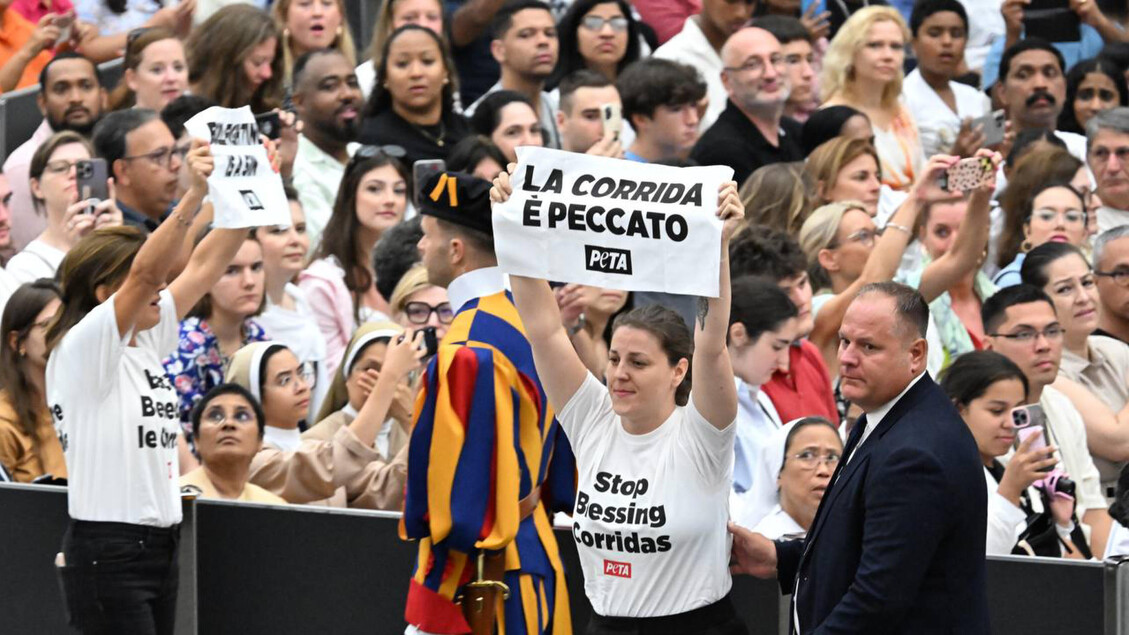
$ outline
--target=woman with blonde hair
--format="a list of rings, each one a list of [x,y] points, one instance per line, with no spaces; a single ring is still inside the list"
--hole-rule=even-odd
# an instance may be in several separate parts
[[[749,212],[744,226],[757,225],[765,225],[792,235],[797,235],[809,210],[809,193],[812,188],[801,162],[767,164],[753,172],[741,187],[739,193],[742,203]]]
[[[370,96],[376,78],[376,69],[379,68],[385,42],[393,31],[406,24],[415,24],[429,29],[446,40],[444,7],[441,0],[388,0],[381,3],[378,17],[375,23],[367,53],[368,59],[357,66],[356,73],[359,85],[366,99]]]
[[[426,267],[421,263],[414,266],[405,273],[396,285],[389,299],[391,318],[403,328],[414,328],[435,327],[437,339],[442,339],[454,317],[454,311],[449,302],[446,289],[429,283]]]
[[[912,115],[901,102],[905,46],[910,37],[907,26],[897,10],[886,6],[871,6],[858,11],[849,18],[832,41],[823,61],[821,84],[826,100],[823,106],[836,105],[850,106],[866,114],[871,121],[884,184],[896,190],[908,192],[921,173],[925,161],[917,127]]]
[[[872,218],[876,215],[880,197],[882,172],[878,152],[869,140],[845,137],[836,137],[822,144],[813,151],[804,165],[804,172],[812,184],[814,204],[818,206],[848,200],[859,201]]]
[[[279,0],[272,5],[272,16],[281,34],[281,51],[285,85],[289,86],[294,61],[309,51],[332,48],[341,52],[352,66],[356,64],[355,53],[356,49],[347,20],[343,0],[312,0],[295,2],[291,0]]]
[[[237,4],[227,6],[215,13],[194,30],[186,44],[189,58],[189,83],[192,94],[210,99],[220,106],[234,108],[250,105],[253,112],[262,113],[277,107],[281,104],[284,66],[279,49],[280,32],[270,15],[264,11],[249,5]]]
[[[121,81],[111,94],[109,100],[110,110],[117,110],[134,106],[151,109],[159,112],[172,101],[183,94],[188,85],[188,67],[184,45],[173,31],[165,28],[150,28],[131,31],[128,37],[123,61],[124,75]]]

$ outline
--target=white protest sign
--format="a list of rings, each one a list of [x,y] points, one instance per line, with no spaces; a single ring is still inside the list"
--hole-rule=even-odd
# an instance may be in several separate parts
[[[289,207],[280,175],[273,170],[253,115],[248,106],[237,109],[212,107],[198,114],[184,124],[190,135],[210,142],[216,166],[208,180],[209,196],[215,207],[215,228],[241,228],[273,225],[286,226],[291,225]]]
[[[732,178],[733,170],[724,166],[677,168],[533,147],[517,149],[518,165],[512,177],[513,194],[506,203],[494,207],[492,217],[497,258],[501,268],[509,274],[633,291],[651,291],[714,297],[718,295],[722,221],[716,218],[719,185]]]

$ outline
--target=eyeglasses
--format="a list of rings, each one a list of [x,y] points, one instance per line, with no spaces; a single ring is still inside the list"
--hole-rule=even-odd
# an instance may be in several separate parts
[[[990,337],[1002,337],[1020,344],[1027,344],[1034,343],[1040,335],[1045,338],[1048,342],[1061,339],[1064,335],[1065,329],[1059,325],[1052,325],[1041,331],[1037,331],[1033,329],[1027,329],[1008,334],[1002,333],[992,333],[986,334]]]
[[[413,301],[405,304],[404,312],[410,322],[414,324],[426,324],[432,313],[436,314],[440,322],[444,324],[450,324],[454,318],[454,313],[449,303],[443,302],[436,306],[430,305],[424,302]]]
[[[841,454],[837,452],[829,452],[822,455],[810,450],[806,450],[802,452],[789,457],[797,462],[803,468],[808,470],[815,469],[820,463],[824,463],[833,470],[841,459]]]
[[[296,389],[303,386],[312,387],[315,385],[316,377],[314,367],[310,362],[300,364],[294,371],[283,372],[269,384],[280,389],[292,388]]]
[[[1093,271],[1094,275],[1101,277],[1107,277],[1112,279],[1117,284],[1124,287],[1129,287],[1129,268],[1118,268],[1112,271]]]
[[[743,65],[736,67],[724,67],[723,70],[730,72],[754,72],[759,74],[764,71],[765,65],[765,59],[757,57],[746,61]],[[770,57],[769,61],[774,68],[781,69],[787,65],[786,60],[782,54],[775,54]]]
[[[73,168],[81,161],[77,160],[73,161],[64,159],[49,161],[45,166],[46,171],[55,174],[61,174],[69,172]]]
[[[247,408],[239,407],[229,416],[222,408],[217,406],[206,411],[200,420],[213,425],[220,426],[224,424],[229,420],[237,424],[256,423],[256,418],[254,412]]]
[[[148,159],[154,166],[165,167],[172,171],[174,163],[174,158],[182,163],[189,151],[189,146],[175,146],[171,148],[162,148],[146,154],[121,157],[122,161],[130,161],[140,159]]]
[[[1062,218],[1066,224],[1077,225],[1081,225],[1085,224],[1087,217],[1085,211],[1073,209],[1062,211],[1046,208],[1032,211],[1031,217],[1045,223],[1049,223],[1054,222],[1057,218]]]
[[[355,151],[346,168],[347,172],[361,162],[367,160],[382,156],[389,158],[402,159],[406,156],[406,151],[402,146],[396,145],[363,145]]]
[[[610,25],[614,32],[623,32],[627,30],[629,22],[627,18],[623,16],[617,16],[609,18],[605,18],[600,16],[590,15],[584,17],[581,21],[581,26],[586,29],[593,31],[599,31],[603,29],[605,25]]]
[[[835,243],[828,246],[829,250],[841,247],[845,243],[855,242],[869,248],[875,244],[879,232],[866,228],[857,231],[847,236],[842,243]]]

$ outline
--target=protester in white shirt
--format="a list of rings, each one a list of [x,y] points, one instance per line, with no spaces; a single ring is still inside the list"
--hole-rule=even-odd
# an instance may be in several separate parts
[[[309,240],[304,211],[293,188],[285,187],[290,210],[291,225],[287,227],[271,226],[256,229],[255,236],[262,247],[265,278],[266,307],[256,320],[272,340],[283,343],[294,352],[301,362],[314,366],[315,382],[309,412],[311,419],[318,413],[329,385],[326,342],[303,290],[291,282],[304,266]]]
[[[165,287],[175,254],[189,238],[190,228],[210,222],[210,212],[197,215],[214,162],[207,144],[196,139],[187,157],[193,176],[193,184],[169,217],[147,239],[134,228],[109,228],[97,231],[70,250],[59,271],[63,290],[61,311],[48,330],[47,398],[63,445],[68,468],[70,525],[63,541],[63,580],[72,624],[86,631],[173,633],[177,583],[177,531],[181,513],[177,479],[179,475],[177,395],[160,362],[176,349],[178,322],[216,282],[245,239],[247,230],[214,229],[196,249],[184,271]]]
[[[30,189],[33,203],[38,213],[47,215],[47,228],[8,262],[5,269],[20,283],[30,282],[40,278],[53,278],[67,251],[83,237],[98,228],[114,226],[122,224],[122,215],[112,196],[104,201],[87,200],[78,190],[76,178],[77,163],[91,159],[93,150],[88,141],[77,133],[68,130],[52,135],[37,149],[29,165]]]
[[[777,370],[787,373],[789,366],[789,353],[792,342],[800,336],[796,306],[774,282],[760,278],[746,276],[733,281],[733,298],[728,335],[728,349],[737,383],[738,413],[732,488],[730,499],[730,516],[736,524],[752,528],[777,505],[777,470],[762,470],[762,457],[768,447],[777,448],[771,442],[781,428],[782,422],[770,398],[759,388],[769,381]]]
[[[784,439],[782,462],[777,481],[779,492],[779,503],[752,530],[772,540],[797,538],[803,536],[810,528],[824,494],[830,485],[830,480],[842,456],[843,442],[836,427],[832,423],[821,417],[807,417],[789,425]],[[784,431],[778,431],[776,435],[785,435]]]
[[[972,87],[952,80],[957,76],[963,59],[969,24],[964,7],[956,0],[932,0],[916,3],[911,19],[912,45],[919,65],[905,79],[902,92],[903,99],[916,120],[925,157],[940,153],[969,157],[982,146],[985,138],[982,129],[973,129],[971,119],[983,116],[990,110],[990,101],[984,93]]]
[[[735,183],[729,182],[719,192],[718,217],[726,222],[722,231],[719,297],[701,301],[694,342],[680,316],[655,304],[620,316],[614,325],[605,387],[586,367],[575,352],[562,325],[554,294],[546,281],[512,276],[513,297],[531,344],[539,377],[576,456],[579,484],[573,527],[585,580],[585,590],[594,610],[592,624],[598,628],[637,629],[642,623],[680,633],[721,634],[744,629],[727,596],[733,582],[728,571],[729,547],[723,528],[727,522],[737,404],[734,376],[725,344],[730,302],[728,239],[744,215]],[[490,197],[496,202],[507,199],[511,190],[508,173],[497,178]],[[691,352],[696,379],[691,390],[688,380]]]

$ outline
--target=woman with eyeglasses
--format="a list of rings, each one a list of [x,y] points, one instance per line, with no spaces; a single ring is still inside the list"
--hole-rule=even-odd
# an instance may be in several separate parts
[[[884,184],[895,190],[907,192],[919,178],[924,178],[925,158],[914,115],[901,103],[905,49],[910,33],[900,13],[895,9],[884,6],[869,6],[852,13],[832,40],[824,57],[820,86],[825,98],[823,106],[846,105],[865,113],[871,122]]]
[[[810,529],[818,506],[830,484],[830,480],[841,458],[843,443],[835,426],[823,417],[807,417],[788,426],[784,445],[783,458],[777,482],[779,489],[779,504],[751,530],[773,540],[803,536]]]
[[[1079,62],[1072,67],[1066,76],[1067,88],[1064,106],[1059,116],[1057,130],[1085,134],[1086,123],[1097,113],[1117,107],[1129,104],[1129,88],[1127,88],[1125,76],[1108,60],[1099,57]]]
[[[84,194],[78,191],[76,172],[76,162],[89,160],[93,155],[93,149],[85,138],[73,131],[63,131],[50,136],[35,152],[29,165],[30,189],[36,212],[47,217],[47,225],[43,232],[9,260],[5,269],[19,283],[29,282],[42,278],[53,278],[67,252],[81,239],[98,228],[122,225],[122,214],[113,197],[113,183],[108,181],[111,197],[104,201],[95,202],[79,199]]]
[[[327,374],[335,372],[348,342],[358,324],[375,319],[386,319],[390,310],[388,304],[376,289],[373,265],[373,250],[383,233],[403,220],[407,205],[409,176],[403,164],[380,147],[366,146],[358,149],[346,167],[330,219],[310,266],[299,275],[299,287],[305,292],[327,345]]]
[[[1064,332],[1059,377],[1053,386],[1067,395],[1082,414],[1086,424],[1088,444],[1101,477],[1103,489],[1115,486],[1121,470],[1129,456],[1129,346],[1113,338],[1093,334],[1097,329],[1101,304],[1094,271],[1080,249],[1067,243],[1050,242],[1039,246],[1028,253],[1021,270],[1022,282],[1041,288],[1054,302],[1058,320]]]
[[[1013,259],[997,273],[993,281],[1000,288],[1018,284],[1022,281],[1020,273],[1027,252],[1045,243],[1060,242],[1082,247],[1088,236],[1087,228],[1088,214],[1085,199],[1070,182],[1059,180],[1034,183],[1020,209],[1005,207],[1005,235],[1013,217],[1021,218],[1022,241]],[[1023,165],[1022,160],[1017,167],[1017,172]],[[1005,204],[1014,202],[1006,199]]]
[[[409,166],[421,159],[446,159],[454,146],[471,132],[468,122],[455,108],[455,67],[445,40],[429,28],[415,24],[407,24],[396,29],[386,40],[377,69],[376,80],[367,104],[359,139],[364,143],[398,145],[406,151],[404,163]]]
[[[406,329],[416,329],[428,327],[436,328],[436,339],[441,341],[454,317],[454,312],[448,300],[447,292],[445,288],[430,284],[425,265],[417,264],[405,273],[395,287],[389,299],[393,321]]]
[[[0,345],[0,457],[0,462],[16,482],[28,483],[45,475],[66,480],[67,472],[62,447],[53,425],[47,403],[45,385],[46,355],[45,332],[60,306],[58,285],[51,280],[40,280],[20,286],[4,307],[0,328],[4,338]]]
[[[132,30],[128,36],[123,64],[124,74],[121,82],[110,95],[109,106],[111,110],[133,107],[146,108],[159,112],[172,101],[184,94],[188,84],[188,70],[185,47],[173,31],[161,28]]]
[[[180,322],[178,347],[175,352],[164,360],[164,367],[179,396],[179,416],[186,437],[192,437],[191,414],[195,405],[207,391],[223,382],[224,372],[234,354],[247,344],[269,339],[261,325],[253,318],[260,313],[263,303],[264,281],[262,247],[249,232],[239,249],[220,277]],[[197,239],[197,245],[207,236],[206,230]]]
[[[558,26],[560,45],[557,66],[547,82],[547,86],[556,87],[563,78],[580,69],[588,69],[601,73],[614,83],[622,70],[640,58],[640,31],[629,4],[624,0],[576,0],[562,17]]]
[[[302,434],[303,441],[331,441],[340,430],[353,424],[376,390],[391,392],[379,398],[389,400],[376,436],[375,447],[381,458],[370,463],[358,478],[352,480],[345,490],[348,507],[390,510],[401,510],[404,501],[407,458],[417,386],[413,376],[413,366],[405,369],[389,356],[390,349],[409,331],[389,322],[370,322],[361,326],[352,338],[318,417],[318,423]],[[378,388],[377,383],[387,372],[396,381],[388,380]]]
[[[285,190],[290,210],[291,223],[288,227],[270,226],[255,229],[253,234],[262,246],[265,281],[265,308],[256,320],[273,340],[285,344],[302,362],[311,364],[315,370],[315,381],[310,406],[310,416],[317,414],[328,389],[327,348],[325,338],[318,326],[317,318],[304,291],[294,281],[304,268],[309,244],[305,215],[297,193],[292,187],[286,185]]]
[[[251,463],[249,481],[295,504],[317,503],[338,507],[347,507],[350,500],[365,493],[367,486],[387,475],[387,463],[375,445],[395,396],[396,385],[412,370],[419,366],[421,337],[391,341],[380,372],[366,370],[371,389],[352,423],[339,429],[326,440],[302,439],[301,427],[307,419],[313,372],[309,365],[301,363],[287,347],[275,342],[259,342],[243,348],[234,356],[225,380],[244,386],[262,405],[266,423],[262,446]]]
[[[191,492],[202,498],[270,504],[286,504],[285,500],[249,481],[250,466],[259,449],[265,431],[265,416],[260,405],[245,387],[232,383],[225,383],[214,387],[205,394],[193,410],[191,419],[194,443],[200,456],[201,465],[180,477],[181,492]]]

